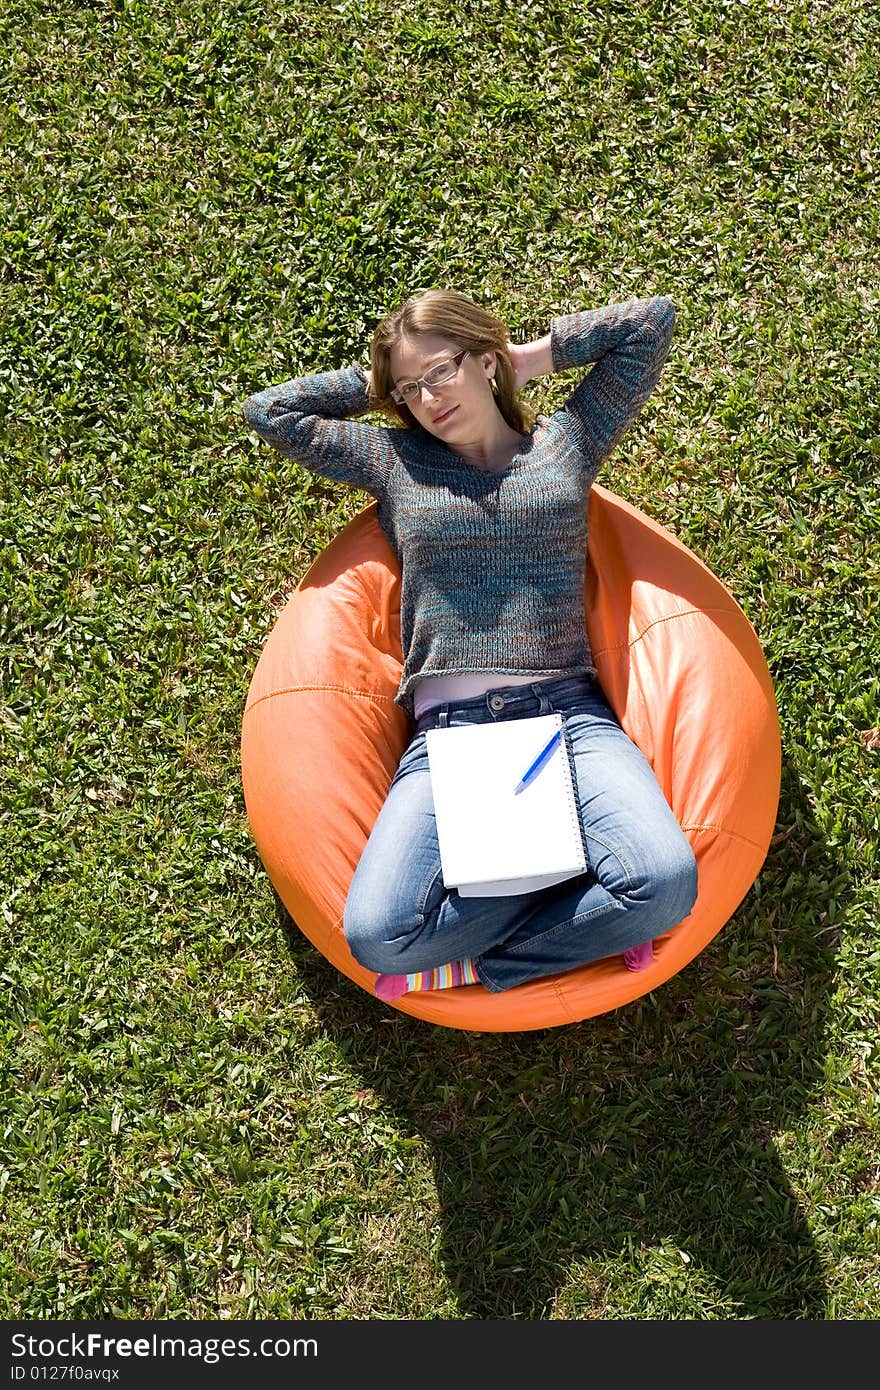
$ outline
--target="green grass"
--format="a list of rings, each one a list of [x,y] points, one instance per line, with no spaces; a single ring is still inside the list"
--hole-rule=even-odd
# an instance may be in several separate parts
[[[0,1313],[7,1318],[875,1319],[880,1313],[878,694],[880,18],[859,0],[697,3],[358,0],[358,4],[9,0],[2,10],[2,506],[2,1059]],[[246,394],[297,372],[364,359],[374,322],[415,287],[458,287],[504,315],[515,339],[543,334],[553,314],[640,294],[670,293],[679,311],[675,340],[658,394],[607,464],[601,480],[669,527],[727,582],[758,631],[776,684],[785,756],[778,828],[758,883],[708,950],[652,996],[579,1026],[505,1036],[435,1028],[381,1006],[326,964],[281,911],[248,835],[237,747],[249,676],[287,593],[365,497],[305,475],[250,436],[239,412]],[[531,384],[532,404],[552,409],[573,384],[560,376]]]

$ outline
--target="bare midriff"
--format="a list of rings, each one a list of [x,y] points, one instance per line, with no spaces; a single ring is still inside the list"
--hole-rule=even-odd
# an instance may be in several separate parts
[[[420,681],[414,690],[414,709],[416,720],[427,710],[443,703],[465,700],[479,697],[494,689],[513,686],[529,685],[546,678],[539,673],[515,675],[489,671],[471,671],[444,676],[428,677]]]

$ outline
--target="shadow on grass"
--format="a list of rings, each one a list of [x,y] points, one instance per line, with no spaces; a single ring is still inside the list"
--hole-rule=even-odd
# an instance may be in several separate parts
[[[618,1316],[785,1319],[826,1317],[826,1272],[774,1138],[789,1128],[822,1086],[825,1016],[834,967],[834,936],[821,923],[841,889],[840,871],[818,834],[793,769],[785,762],[777,833],[760,877],[735,917],[692,965],[649,996],[615,1012],[568,1027],[516,1034],[469,1033],[437,1027],[385,1008],[332,968],[299,933],[279,902],[292,956],[323,1024],[362,1079],[396,1113],[402,1132],[421,1137],[432,1148],[442,1227],[442,1258],[462,1318],[599,1317],[609,1301]],[[426,1212],[426,1230],[438,1219]]]

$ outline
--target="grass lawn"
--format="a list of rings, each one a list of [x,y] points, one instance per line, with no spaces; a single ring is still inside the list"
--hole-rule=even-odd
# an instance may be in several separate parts
[[[256,0],[7,0],[2,10],[2,335],[0,960],[3,1098],[0,1132],[0,1316],[9,1319],[874,1319],[880,1316],[880,942],[878,938],[880,310],[880,8],[855,0],[549,0],[545,3]],[[281,910],[251,841],[241,790],[238,735],[250,676],[283,601],[315,556],[369,498],[303,473],[249,434],[239,407],[250,392],[299,372],[365,360],[373,325],[408,292],[430,284],[459,288],[503,315],[516,341],[546,333],[551,315],[638,295],[671,294],[679,317],[662,384],[599,478],[669,528],[726,582],[756,628],[773,674],[782,726],[783,780],[777,830],[759,880],[711,946],[665,986],[628,1007],[575,1026],[505,1036],[431,1027],[376,1002],[326,963]],[[530,403],[554,409],[575,383],[568,373],[530,383]]]

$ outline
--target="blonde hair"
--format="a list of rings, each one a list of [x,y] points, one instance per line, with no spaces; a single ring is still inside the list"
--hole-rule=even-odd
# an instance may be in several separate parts
[[[387,315],[374,330],[371,348],[370,392],[372,405],[411,427],[417,423],[406,405],[396,403],[390,395],[393,384],[390,362],[391,352],[405,334],[438,334],[474,354],[492,352],[496,353],[496,369],[493,386],[496,405],[509,427],[522,434],[534,423],[534,413],[517,398],[514,370],[507,349],[510,334],[503,321],[460,292],[429,288],[416,293]]]

